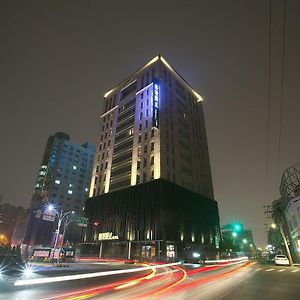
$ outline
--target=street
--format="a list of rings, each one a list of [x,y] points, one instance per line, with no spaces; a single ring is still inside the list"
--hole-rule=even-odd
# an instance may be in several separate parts
[[[41,270],[36,278],[46,278],[46,282],[42,284],[32,284],[16,287],[12,287],[1,293],[0,299],[29,299],[33,300],[42,299],[148,299],[235,299],[299,299],[300,268],[294,266],[286,267],[254,262],[245,262],[243,263],[233,263],[222,265],[203,266],[190,264],[179,265],[155,265],[143,264],[131,265],[119,263],[104,263],[78,264],[66,269]],[[94,276],[89,274],[111,272],[124,272],[126,273],[77,279],[71,276]],[[52,283],[50,281],[59,276],[59,280]]]

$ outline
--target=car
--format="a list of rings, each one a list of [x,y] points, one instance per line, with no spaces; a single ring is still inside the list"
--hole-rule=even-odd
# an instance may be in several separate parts
[[[285,255],[276,255],[275,258],[275,265],[285,265],[289,266],[290,264],[290,263],[288,259]]]

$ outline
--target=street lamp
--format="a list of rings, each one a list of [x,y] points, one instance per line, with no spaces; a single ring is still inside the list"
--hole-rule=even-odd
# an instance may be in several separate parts
[[[60,234],[60,229],[62,222],[68,215],[76,213],[73,211],[63,212],[63,210],[60,211],[60,212],[56,210],[53,204],[48,204],[46,207],[46,212],[53,212],[57,218],[58,220],[57,227],[55,233],[55,237],[53,249],[53,259],[55,254],[58,240],[59,232]],[[66,227],[70,222],[66,221],[64,224],[64,231],[62,241],[63,243],[63,240],[65,232]],[[59,255],[60,251],[59,251],[57,259],[58,262],[59,260]]]
[[[278,226],[274,223],[273,223],[270,225],[272,229],[276,229],[277,227]]]

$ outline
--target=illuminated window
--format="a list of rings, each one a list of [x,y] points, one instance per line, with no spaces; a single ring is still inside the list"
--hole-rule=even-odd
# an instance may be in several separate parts
[[[138,156],[142,155],[141,154],[141,146],[139,146],[138,149]]]
[[[68,190],[68,194],[72,194],[73,193],[72,190]]]
[[[69,184],[69,187],[72,187],[72,184]]]
[[[73,164],[73,169],[76,170],[78,168],[74,165]]]
[[[88,188],[85,188],[86,193],[88,190]]]
[[[57,184],[60,184],[60,180],[55,180],[56,185]]]
[[[129,131],[129,135],[132,135],[134,133],[134,129],[132,128],[130,128]]]

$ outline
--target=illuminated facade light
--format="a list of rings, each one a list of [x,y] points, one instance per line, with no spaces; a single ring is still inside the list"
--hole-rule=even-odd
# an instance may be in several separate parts
[[[72,190],[68,190],[68,194],[73,194],[73,191]]]
[[[73,169],[76,170],[78,168],[74,165],[73,164]]]
[[[60,180],[56,179],[55,182],[56,184],[60,184]]]

